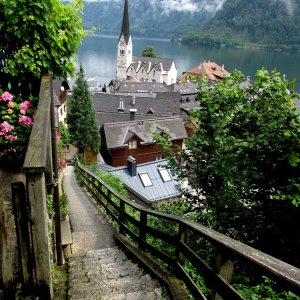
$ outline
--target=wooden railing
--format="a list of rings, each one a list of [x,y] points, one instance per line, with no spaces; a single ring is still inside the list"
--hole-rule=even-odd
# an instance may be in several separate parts
[[[75,166],[83,185],[87,190],[118,226],[119,233],[129,238],[143,251],[160,260],[160,262],[175,272],[177,277],[183,280],[195,299],[207,299],[197,284],[194,274],[201,274],[210,290],[212,299],[244,299],[233,287],[230,283],[234,268],[244,276],[244,272],[248,268],[252,275],[259,272],[276,281],[280,287],[295,294],[300,296],[300,270],[293,266],[226,236],[192,221],[172,215],[158,212],[141,206],[119,194],[91,172],[84,168],[76,159]],[[204,248],[212,250],[210,257],[200,257]],[[155,227],[159,222],[162,226]]]

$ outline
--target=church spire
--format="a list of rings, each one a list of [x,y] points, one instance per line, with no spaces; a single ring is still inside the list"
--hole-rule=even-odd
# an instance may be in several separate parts
[[[124,37],[127,45],[130,37],[129,20],[128,5],[128,1],[126,0],[125,1],[123,15],[122,30],[121,28],[120,39],[123,34]]]

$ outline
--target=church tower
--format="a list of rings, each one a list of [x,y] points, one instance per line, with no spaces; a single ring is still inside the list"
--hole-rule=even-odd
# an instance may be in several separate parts
[[[127,69],[132,62],[132,41],[130,33],[129,24],[128,2],[129,1],[125,0],[123,16],[122,28],[121,31],[118,44],[117,63],[117,68],[116,75],[117,79],[127,79],[127,77],[126,73]]]

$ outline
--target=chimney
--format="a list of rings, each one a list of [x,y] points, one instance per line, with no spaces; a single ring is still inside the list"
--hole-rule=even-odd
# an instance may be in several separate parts
[[[136,176],[137,172],[137,167],[136,160],[131,156],[129,156],[127,160],[127,164],[129,173],[131,177],[132,177]]]
[[[222,66],[221,70],[224,71],[224,64],[222,64]]]
[[[130,109],[130,121],[134,121],[135,119],[135,115],[137,111],[137,109]]]

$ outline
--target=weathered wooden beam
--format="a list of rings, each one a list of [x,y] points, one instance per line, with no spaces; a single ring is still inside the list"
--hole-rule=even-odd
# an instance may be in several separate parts
[[[46,157],[48,153],[47,148],[49,144],[50,124],[50,117],[51,95],[50,80],[50,76],[43,76],[41,82],[40,94],[38,106],[33,126],[23,167],[24,172],[28,173],[32,173],[36,172],[45,171],[49,164],[49,158]]]
[[[26,177],[27,183],[28,198],[30,199],[31,221],[32,240],[35,266],[35,284],[37,288],[38,296],[42,299],[48,300],[49,299],[53,299],[53,291],[51,275],[50,254],[50,249],[48,231],[48,216],[46,202],[46,185],[44,173],[28,173]]]
[[[13,266],[9,263],[11,259],[9,253],[10,237],[8,233],[7,215],[5,209],[4,200],[0,195],[0,262],[2,278],[2,284],[4,288],[4,293],[5,299],[14,299],[14,285],[13,278],[14,280],[13,271]]]
[[[13,204],[15,219],[17,237],[19,257],[19,264],[23,286],[24,291],[30,290],[33,284],[32,275],[33,275],[32,270],[31,252],[30,245],[29,222],[27,212],[26,198],[26,194],[25,187],[23,182],[16,182],[11,184],[12,190]]]

